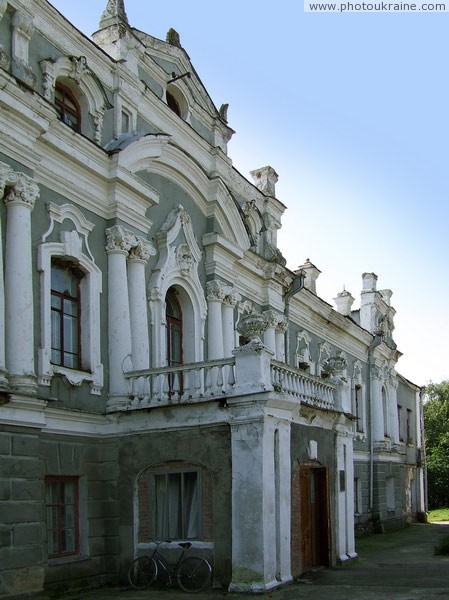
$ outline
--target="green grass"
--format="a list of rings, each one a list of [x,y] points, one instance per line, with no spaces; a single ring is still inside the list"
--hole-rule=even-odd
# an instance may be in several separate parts
[[[443,509],[437,509],[429,511],[427,515],[428,519],[428,522],[434,522],[449,521],[449,508],[445,508]]]

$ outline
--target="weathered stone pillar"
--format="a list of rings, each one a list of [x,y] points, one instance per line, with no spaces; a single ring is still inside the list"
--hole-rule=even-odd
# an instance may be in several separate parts
[[[275,329],[277,325],[278,321],[278,314],[272,310],[268,310],[263,313],[267,320],[268,326],[264,334],[264,343],[275,356],[276,354],[276,338]]]
[[[146,294],[145,268],[150,256],[155,255],[155,250],[151,243],[141,238],[137,238],[137,245],[130,250],[128,260],[128,281],[130,316],[131,342],[132,364],[134,370],[148,369],[150,365],[149,342],[148,317],[148,308]]]
[[[276,359],[280,362],[285,362],[285,334],[287,330],[288,326],[288,322],[285,317],[283,317],[278,323],[276,327]]]
[[[235,293],[230,290],[223,299],[222,313],[223,335],[223,341],[224,357],[231,357],[235,346],[235,335],[234,312],[235,307],[240,298],[239,294]]]
[[[135,235],[120,226],[114,226],[106,230],[107,240],[106,249],[108,256],[108,332],[109,354],[109,380],[110,384],[108,408],[113,408],[121,403],[121,399],[128,394],[127,382],[123,376],[124,369],[131,367],[131,357],[132,353],[127,268],[126,262],[130,248],[135,245]]]
[[[223,332],[222,309],[222,303],[225,296],[225,286],[220,280],[215,280],[207,283],[208,318],[208,360],[223,358],[224,354],[223,345]]]
[[[39,189],[34,180],[22,173],[10,173],[7,183],[9,191],[5,199],[7,210],[6,245],[5,260],[5,300],[6,364],[12,389],[23,391],[29,393],[36,393],[37,387],[34,365],[34,327],[33,280],[31,245],[31,212],[34,207],[35,201],[39,196]]]
[[[247,407],[231,426],[233,475],[232,496],[232,579],[229,589],[233,592],[246,592],[259,593],[276,587],[291,580],[290,551],[290,531],[291,527],[290,508],[290,425],[260,414],[249,415]]]

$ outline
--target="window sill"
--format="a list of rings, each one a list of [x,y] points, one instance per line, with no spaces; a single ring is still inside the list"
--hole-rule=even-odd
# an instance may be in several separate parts
[[[69,383],[74,386],[80,386],[83,381],[92,382],[93,380],[93,374],[89,371],[85,371],[77,370],[55,365],[52,365],[53,374],[57,375],[61,375],[66,378]]]
[[[84,561],[89,560],[89,557],[84,555],[72,555],[68,556],[53,558],[49,558],[47,562],[49,567],[54,567],[61,566],[73,563],[83,562]]]

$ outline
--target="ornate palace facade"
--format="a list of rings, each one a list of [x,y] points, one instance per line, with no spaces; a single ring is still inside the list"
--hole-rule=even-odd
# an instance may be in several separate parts
[[[92,40],[84,36],[45,0],[0,0],[0,265],[0,595],[9,596],[55,586],[112,583],[124,580],[129,562],[154,539],[187,540],[213,561],[215,587],[255,592],[285,584],[315,565],[329,565],[356,557],[356,531],[404,525],[424,511],[419,389],[394,370],[400,354],[393,339],[394,317],[390,290],[378,290],[376,274],[364,273],[358,310],[349,291],[337,294],[335,310],[316,293],[317,268],[308,260],[296,272],[287,268],[276,240],[285,206],[276,198],[276,173],[270,166],[254,170],[249,181],[234,169],[226,149],[233,132],[227,121],[227,105],[217,109],[196,73],[175,30],[163,41],[130,26],[122,0],[109,0]]]

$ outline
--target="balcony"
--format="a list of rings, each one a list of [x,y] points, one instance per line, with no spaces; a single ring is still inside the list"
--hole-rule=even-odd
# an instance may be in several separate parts
[[[129,385],[129,397],[115,407],[114,411],[126,411],[172,405],[200,403],[223,399],[236,398],[243,395],[270,392],[297,402],[322,409],[335,409],[336,386],[318,377],[310,376],[299,370],[273,360],[266,354],[264,363],[259,352],[246,353],[242,351],[231,358],[194,363],[173,367],[167,367],[124,373]]]

